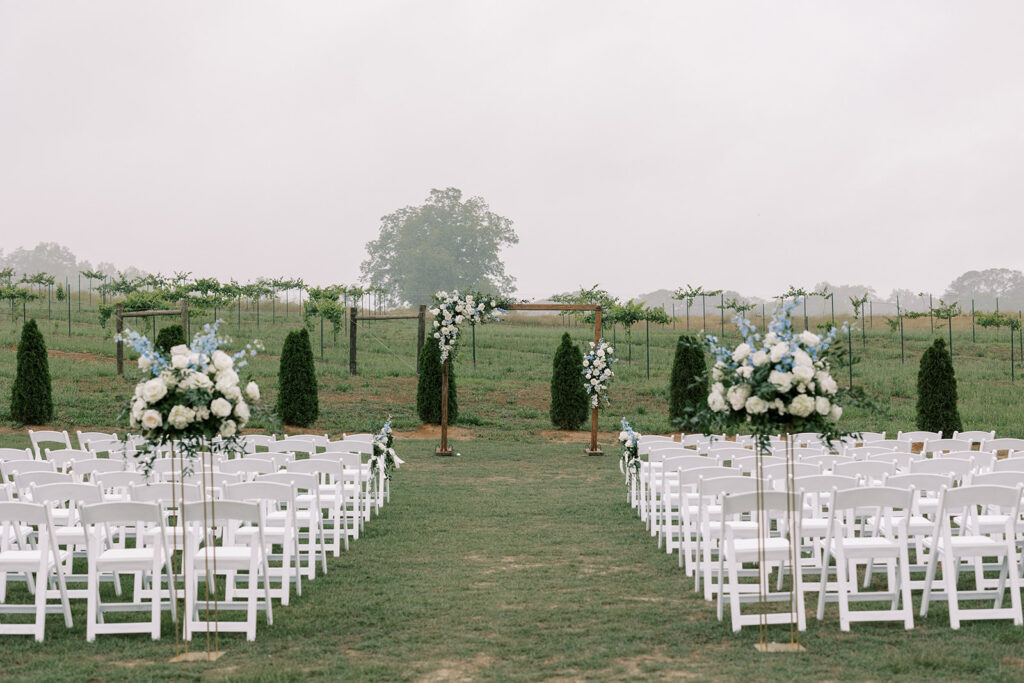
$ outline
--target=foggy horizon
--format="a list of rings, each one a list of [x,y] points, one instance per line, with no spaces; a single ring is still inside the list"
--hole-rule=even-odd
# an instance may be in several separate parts
[[[249,3],[244,6],[113,1],[96,3],[8,3],[0,5],[0,226],[3,253],[56,241],[89,262],[247,281],[262,276],[302,277],[309,284],[357,283],[366,243],[378,237],[381,216],[425,201],[431,189],[455,186],[510,220],[521,242],[501,253],[520,297],[537,298],[598,284],[621,298],[691,284],[765,298],[820,282],[873,286],[882,298],[895,288],[941,293],[954,278],[969,270],[1022,267],[1022,148],[1024,7],[1016,3],[880,2],[828,4],[724,3],[377,3],[369,5]]]

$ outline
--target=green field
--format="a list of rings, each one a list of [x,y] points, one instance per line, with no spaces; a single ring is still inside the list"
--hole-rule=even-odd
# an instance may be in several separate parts
[[[851,634],[840,633],[835,606],[821,623],[809,618],[805,654],[762,656],[755,653],[756,628],[735,635],[715,618],[713,605],[696,596],[672,557],[659,550],[627,505],[612,435],[623,415],[644,432],[669,432],[666,395],[673,345],[683,324],[650,330],[651,378],[646,377],[645,328],[633,329],[632,363],[619,362],[610,409],[601,414],[602,443],[610,458],[583,458],[584,432],[559,439],[548,431],[547,404],[552,355],[565,328],[557,319],[522,318],[478,328],[475,369],[468,335],[456,366],[463,419],[454,445],[461,458],[433,457],[436,440],[399,438],[395,447],[408,464],[395,475],[391,504],[368,525],[366,534],[286,607],[275,608],[275,625],[260,624],[255,644],[236,635],[220,639],[228,654],[215,664],[169,664],[175,650],[168,617],[163,640],[154,643],[144,636],[100,636],[95,644],[85,643],[84,604],[74,601],[75,629],[67,632],[58,618],[50,617],[44,645],[25,637],[4,636],[0,664],[3,677],[34,680],[221,679],[502,680],[682,678],[732,680],[749,675],[768,680],[903,679],[1004,680],[1024,678],[1020,628],[1005,623],[968,622],[954,634],[941,603],[909,633],[896,624],[855,624]],[[349,376],[347,335],[325,332],[325,361],[317,361],[322,413],[314,432],[374,430],[390,412],[400,432],[418,428],[414,405],[415,321],[376,322],[359,330],[359,376]],[[59,429],[122,428],[116,417],[136,378],[115,376],[113,345],[87,312],[67,331],[66,321],[45,321],[40,322],[49,346]],[[899,339],[878,318],[865,341],[855,335],[854,381],[885,406],[880,415],[851,411],[843,418],[848,429],[913,430],[917,360],[931,338],[926,318],[907,330],[906,363],[901,363]],[[1000,436],[1023,436],[1020,384],[1010,384],[1008,334],[979,330],[976,344],[962,319],[953,334],[965,429],[995,429]],[[274,402],[277,358],[285,332],[301,323],[296,313],[274,325],[244,313],[241,330],[230,320],[224,330],[239,346],[258,335],[267,347],[251,366],[268,402]],[[0,398],[9,396],[20,323],[0,320]],[[3,418],[0,446],[28,446],[25,427]],[[592,329],[577,325],[567,329],[580,341],[592,338]],[[621,358],[627,355],[622,328],[614,332]],[[319,358],[319,327],[315,328],[314,353]],[[781,628],[772,637],[788,638],[788,629]],[[809,616],[817,602],[808,596]]]

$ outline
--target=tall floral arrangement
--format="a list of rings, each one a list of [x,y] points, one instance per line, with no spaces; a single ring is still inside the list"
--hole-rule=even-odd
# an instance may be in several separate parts
[[[148,338],[130,329],[119,338],[140,354],[138,367],[150,376],[138,382],[129,405],[129,423],[131,429],[139,429],[147,443],[138,456],[144,470],[149,471],[156,456],[155,446],[177,443],[182,454],[190,458],[205,448],[224,450],[241,450],[240,431],[251,418],[250,405],[260,402],[260,389],[255,381],[248,381],[243,390],[238,372],[261,347],[257,341],[232,355],[221,349],[229,340],[218,336],[218,322],[206,325],[194,336],[191,345],[180,344],[172,347],[168,356],[156,349]]]
[[[629,422],[624,417],[621,422],[621,430],[618,437],[623,449],[620,459],[620,469],[627,477],[627,481],[638,475],[640,467],[640,459],[638,451],[638,442],[641,434],[633,430]]]
[[[800,303],[794,300],[781,305],[773,315],[766,334],[762,337],[742,314],[734,319],[745,341],[733,348],[723,347],[713,335],[708,335],[707,340],[716,361],[711,371],[712,386],[707,397],[707,405],[694,411],[690,423],[706,433],[718,433],[732,429],[747,430],[756,436],[759,449],[767,450],[770,434],[814,431],[828,441],[844,436],[837,424],[843,412],[839,388],[831,374],[828,353],[838,331],[833,326],[824,337],[806,330],[798,334],[792,328],[791,311]]]
[[[610,405],[608,394],[609,385],[615,375],[610,366],[617,361],[614,355],[614,348],[605,342],[603,338],[596,342],[589,342],[589,350],[584,357],[582,371],[585,389],[590,396],[590,403],[593,408]]]
[[[502,307],[503,302],[491,296],[469,293],[462,295],[456,290],[451,293],[442,291],[434,294],[434,305],[429,311],[434,317],[433,325],[434,331],[433,336],[437,340],[441,354],[439,359],[442,365],[455,350],[458,339],[460,325],[465,324],[480,324],[492,321],[499,321],[506,312]]]
[[[390,479],[392,470],[400,467],[405,462],[398,458],[393,447],[394,437],[391,423],[392,419],[390,415],[380,430],[373,438],[373,456],[371,460],[371,470],[375,478],[381,477],[385,480]]]

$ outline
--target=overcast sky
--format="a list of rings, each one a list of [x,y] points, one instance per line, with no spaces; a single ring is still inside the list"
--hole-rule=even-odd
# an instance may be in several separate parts
[[[558,2],[380,2],[0,1],[0,247],[7,251],[45,241],[61,242],[82,258],[166,273],[181,269],[218,277],[301,276],[311,283],[353,283],[383,214],[425,201],[430,189],[455,185],[513,221],[521,242],[504,253],[520,296],[536,297],[598,283],[620,296],[692,284],[766,297],[821,281],[870,284],[883,296],[895,287],[938,292],[965,269],[1024,268],[1024,2],[790,2]]]

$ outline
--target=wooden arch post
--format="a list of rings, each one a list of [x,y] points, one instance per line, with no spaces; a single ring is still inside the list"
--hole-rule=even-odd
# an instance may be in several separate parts
[[[601,337],[602,315],[602,307],[598,305],[576,304],[512,304],[505,307],[509,311],[515,310],[526,311],[593,311],[595,315],[594,344],[599,344]],[[450,357],[443,363],[442,374],[441,397],[441,445],[436,450],[437,455],[451,456],[452,452],[447,440],[448,428],[448,390]],[[599,411],[598,406],[592,406],[590,443],[586,455],[603,455],[597,444]]]

